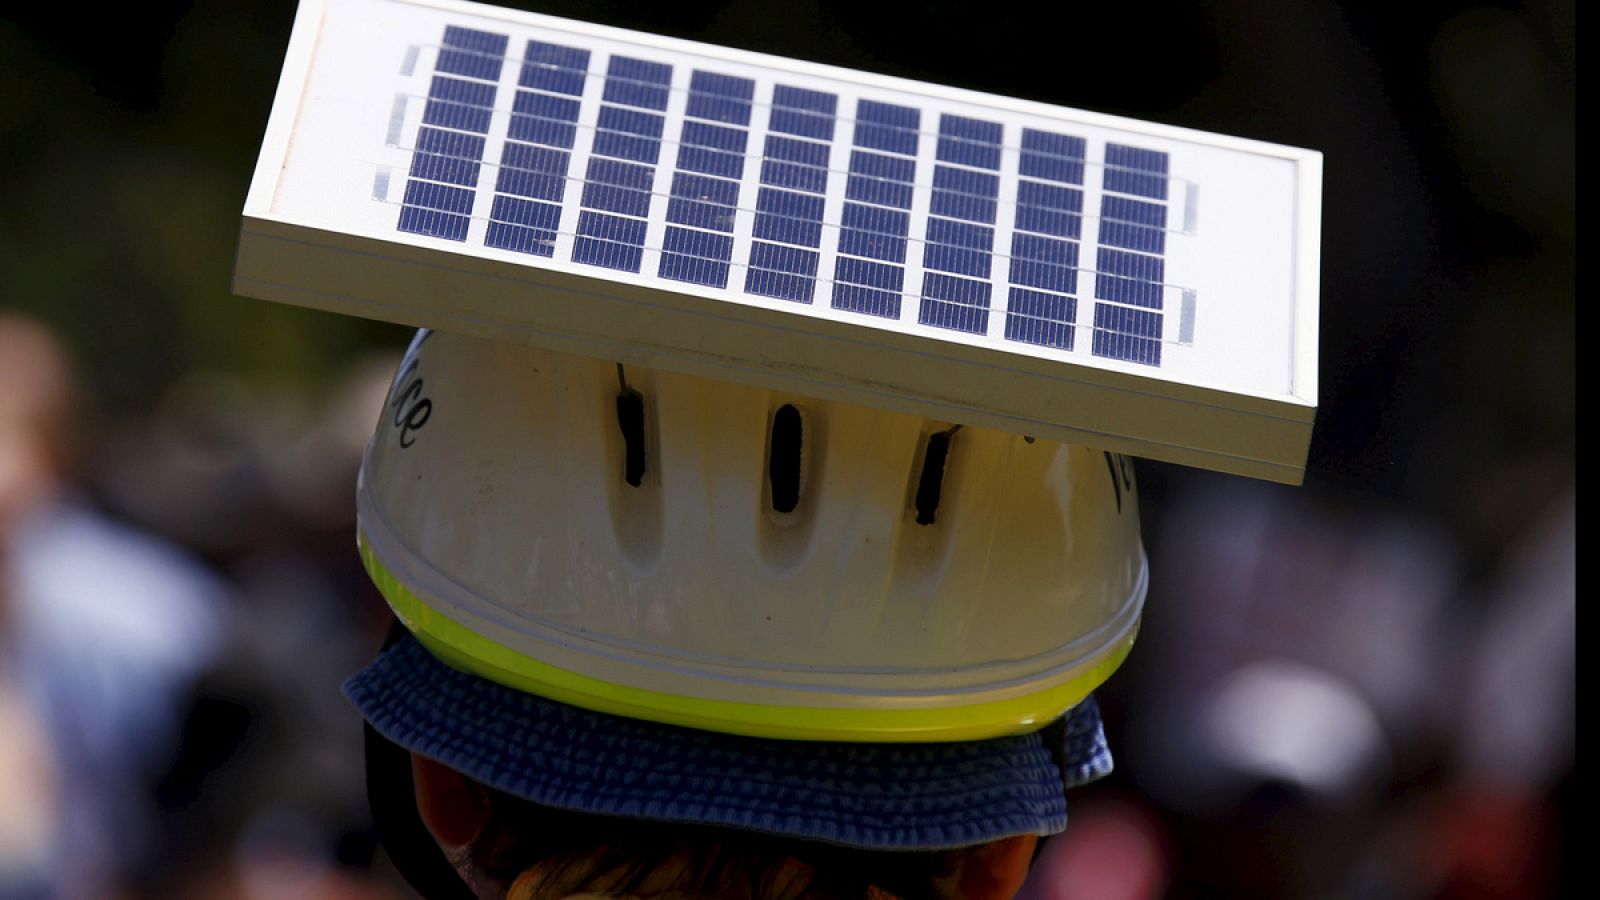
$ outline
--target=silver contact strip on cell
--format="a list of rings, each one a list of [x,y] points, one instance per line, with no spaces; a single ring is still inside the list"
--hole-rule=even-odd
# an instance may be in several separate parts
[[[409,98],[403,94],[397,94],[392,105],[385,141],[389,147],[399,147],[401,143]]]
[[[1195,291],[1185,288],[1181,293],[1178,344],[1185,346],[1192,346],[1194,342],[1195,321],[1197,304]]]

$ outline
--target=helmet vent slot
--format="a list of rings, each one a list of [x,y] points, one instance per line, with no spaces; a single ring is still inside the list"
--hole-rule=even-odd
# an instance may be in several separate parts
[[[798,504],[801,480],[803,425],[801,414],[795,406],[786,403],[776,411],[773,419],[769,445],[768,473],[772,507],[777,513],[791,513]]]
[[[961,428],[959,424],[948,430],[929,434],[919,483],[915,498],[916,522],[921,525],[930,525],[935,523],[950,444],[954,434]]]
[[[642,483],[646,470],[645,429],[645,408],[643,395],[636,390],[624,389],[618,396],[616,401],[618,422],[624,441],[624,480],[633,487],[639,487]]]

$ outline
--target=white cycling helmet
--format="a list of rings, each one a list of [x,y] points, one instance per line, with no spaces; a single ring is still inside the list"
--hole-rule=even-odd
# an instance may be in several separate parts
[[[1078,703],[1115,670],[1133,642],[1148,581],[1128,460],[1083,447],[497,342],[425,331],[411,344],[364,462],[358,490],[361,551],[369,572],[399,617],[433,653],[452,666],[514,688],[603,712],[735,734],[831,741],[937,741],[978,739],[1035,730]]]

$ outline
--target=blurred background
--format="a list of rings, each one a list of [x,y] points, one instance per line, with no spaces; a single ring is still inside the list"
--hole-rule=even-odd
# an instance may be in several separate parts
[[[1305,486],[1297,490],[1142,461],[1143,513],[1154,578],[1140,646],[1100,695],[1119,769],[1072,800],[1072,827],[1048,846],[1028,897],[1556,897],[1572,880],[1575,611],[1575,4],[1368,3],[1028,4],[935,0],[914,4],[806,1],[632,2],[515,4],[554,14],[1321,150],[1326,155],[1320,408]],[[408,329],[237,298],[228,293],[239,217],[293,18],[292,2],[152,2],[106,6],[7,4],[0,31],[0,291],[0,898],[409,897],[376,845],[364,802],[359,723],[337,686],[375,652],[388,617],[353,553],[353,475]]]

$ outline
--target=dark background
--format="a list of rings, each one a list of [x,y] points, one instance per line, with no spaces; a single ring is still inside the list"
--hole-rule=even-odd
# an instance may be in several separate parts
[[[1320,150],[1325,155],[1320,406],[1303,489],[1265,487],[1153,463],[1140,463],[1154,579],[1144,645],[1103,694],[1114,749],[1130,748],[1115,779],[1088,794],[1089,808],[1135,809],[1169,894],[1309,895],[1335,889],[1370,896],[1467,896],[1495,880],[1438,864],[1424,873],[1364,880],[1373,852],[1339,840],[1336,871],[1287,869],[1249,877],[1275,815],[1333,822],[1295,790],[1196,813],[1140,779],[1137,710],[1159,707],[1152,684],[1184,677],[1172,654],[1208,652],[1167,638],[1190,591],[1173,577],[1196,536],[1177,509],[1199,518],[1257,503],[1304,527],[1311,552],[1334,543],[1346,554],[1377,529],[1419,535],[1421,565],[1443,585],[1418,640],[1485,646],[1518,602],[1512,576],[1533,542],[1559,540],[1575,477],[1575,9],[1569,1],[1516,4],[1271,2],[1022,4],[999,2],[644,2],[509,4],[579,19]],[[0,24],[0,306],[39,317],[64,337],[92,390],[92,440],[81,480],[97,506],[188,547],[260,602],[293,588],[249,589],[280,555],[315,573],[320,590],[345,598],[343,660],[356,659],[382,620],[349,554],[350,457],[283,487],[309,445],[361,408],[341,404],[367,361],[380,372],[407,340],[406,329],[229,296],[238,221],[292,22],[292,3],[252,1],[107,5],[13,4]],[[174,849],[152,871],[201,865],[199,849],[225,855],[258,800],[241,788],[226,816],[207,807],[223,782],[248,784],[282,755],[262,735],[296,746],[317,740],[289,703],[262,699],[271,665],[247,688],[206,686],[184,747],[206,761],[182,760],[164,777],[166,822],[222,815],[208,845],[172,824]],[[1385,718],[1395,760],[1353,818],[1373,834],[1466,782],[1455,721],[1474,701],[1471,676],[1446,666],[1425,676],[1428,714]],[[1553,893],[1570,786],[1570,729],[1548,734],[1564,764],[1521,785],[1525,813],[1493,820],[1482,839],[1520,861],[1500,897]],[[381,862],[353,800],[298,831],[295,846],[354,878]],[[1287,615],[1323,599],[1275,596]],[[1571,695],[1570,674],[1535,688]],[[1450,657],[1449,647],[1432,646],[1418,657]],[[329,779],[360,773],[332,763]]]

